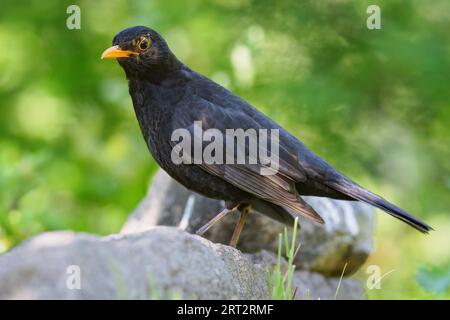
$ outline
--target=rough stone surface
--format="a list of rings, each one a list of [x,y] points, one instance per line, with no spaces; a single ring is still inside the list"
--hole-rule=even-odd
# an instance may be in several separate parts
[[[374,210],[369,206],[362,203],[336,200],[313,197],[303,197],[326,221],[325,225],[321,225],[306,219],[300,220],[301,228],[298,241],[302,242],[302,248],[295,262],[300,269],[318,272],[330,276],[340,276],[346,262],[348,264],[346,270],[349,274],[355,271],[363,264],[373,248],[374,218]],[[160,170],[154,178],[147,197],[130,217],[122,229],[122,233],[131,233],[146,230],[156,225],[178,226],[187,231],[193,233],[223,208],[222,201],[209,199],[190,191],[169,177],[164,171]],[[244,228],[238,248],[244,252],[254,253],[264,249],[276,253],[278,234],[283,231],[284,226],[276,221],[259,214],[251,214]],[[228,243],[238,218],[238,214],[230,214],[205,234],[206,238],[218,243]]]
[[[270,299],[267,286],[267,270],[272,270],[276,259],[271,253],[263,252],[253,255],[246,255],[233,248],[212,242],[174,227],[153,227],[144,232],[103,237],[71,232],[53,232],[45,233],[30,239],[7,253],[0,256],[0,299],[158,299],[162,298],[213,299]],[[337,278],[326,278],[316,273],[301,271],[296,273],[292,283],[299,288],[297,298],[303,298],[309,289],[311,299],[329,299],[334,297],[338,282]],[[363,297],[363,291],[359,282],[349,279],[343,279],[338,295],[339,299],[359,299]],[[77,267],[80,271],[80,289],[68,289],[76,285]]]

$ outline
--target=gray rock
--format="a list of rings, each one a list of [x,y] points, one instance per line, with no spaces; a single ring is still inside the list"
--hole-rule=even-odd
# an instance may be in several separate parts
[[[163,298],[176,299],[180,298],[195,299],[270,299],[267,284],[267,270],[272,270],[276,259],[272,254],[265,252],[254,255],[246,255],[230,247],[214,243],[202,238],[172,227],[153,227],[142,233],[125,234],[103,237],[71,232],[50,232],[34,237],[7,253],[0,256],[0,299],[156,299]],[[299,288],[298,298],[304,297],[308,288],[312,299],[329,299],[334,297],[338,280],[309,272],[296,272],[293,283]],[[343,279],[338,299],[360,299],[365,295],[359,282],[349,279]],[[80,281],[75,280],[78,274]]]
[[[120,233],[133,233],[147,230],[155,225],[179,226],[188,231],[193,233],[207,221],[222,209],[223,205],[222,201],[207,198],[195,193],[191,192],[174,180],[163,170],[159,170],[152,179],[152,183],[146,196],[127,220]],[[185,220],[182,221],[183,215]]]
[[[374,209],[364,203],[335,200],[324,198],[304,197],[305,201],[312,205],[325,221],[325,225],[321,225],[306,219],[300,219],[301,228],[298,240],[302,242],[302,248],[295,261],[300,269],[318,272],[330,276],[339,276],[347,262],[347,274],[354,272],[363,264],[373,248],[374,220]],[[156,225],[178,226],[192,233],[208,221],[224,207],[222,201],[209,199],[190,191],[169,177],[164,171],[160,170],[155,176],[147,197],[129,218],[123,228],[121,233],[131,233],[146,230]],[[278,235],[285,227],[280,223],[260,214],[250,215],[240,239],[238,248],[244,252],[254,253],[264,249],[276,253]],[[224,244],[228,243],[238,218],[238,214],[230,214],[206,233],[205,237],[211,241]]]

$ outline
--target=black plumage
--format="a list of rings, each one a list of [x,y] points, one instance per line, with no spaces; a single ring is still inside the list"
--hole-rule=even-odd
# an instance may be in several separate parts
[[[190,69],[176,58],[165,41],[157,32],[145,27],[133,27],[124,30],[114,37],[113,47],[104,52],[104,58],[117,58],[129,81],[129,90],[140,127],[148,147],[154,158],[163,169],[176,180],[188,188],[208,197],[225,200],[229,209],[237,208],[242,209],[244,205],[251,205],[257,210],[285,223],[291,222],[293,213],[301,214],[323,224],[322,218],[300,196],[309,195],[348,200],[357,200],[368,203],[383,210],[420,231],[426,233],[432,228],[417,218],[358,185],[343,175],[312,152],[300,141],[269,118],[240,98],[206,77]],[[192,132],[194,121],[202,121],[203,129],[216,128],[223,132],[227,129],[279,129],[280,146],[279,157],[279,170],[275,175],[263,176],[257,171],[262,165],[233,164],[174,164],[171,159],[171,154],[174,144],[171,140],[172,131],[182,127]]]

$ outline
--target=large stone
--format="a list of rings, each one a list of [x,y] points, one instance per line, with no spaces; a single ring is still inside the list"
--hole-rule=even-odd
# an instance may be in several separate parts
[[[246,255],[233,248],[212,242],[173,227],[153,227],[144,232],[103,237],[71,232],[53,232],[45,233],[30,239],[7,253],[0,256],[0,299],[157,299],[164,298],[175,299],[179,298],[196,299],[268,299],[267,272],[272,269],[276,260],[273,254],[264,252],[254,255]],[[299,288],[297,298],[305,297],[307,290],[312,299],[329,299],[334,297],[339,280],[335,278],[326,278],[316,273],[301,271],[294,274],[293,286]],[[365,295],[359,282],[343,278],[337,299],[360,299]]]
[[[337,276],[341,274],[345,264],[347,273],[351,273],[355,271],[363,264],[373,248],[374,218],[374,209],[363,203],[312,197],[303,197],[324,219],[326,223],[321,225],[306,219],[300,219],[301,228],[298,239],[303,244],[295,262],[300,269],[318,272],[330,276]],[[208,221],[224,207],[222,201],[209,199],[188,190],[167,175],[164,171],[160,170],[155,176],[147,196],[127,221],[121,232],[130,233],[146,230],[156,225],[178,226],[192,233]],[[261,214],[251,214],[244,228],[238,247],[241,251],[253,253],[263,250],[276,253],[278,234],[284,230],[283,225]],[[205,234],[206,238],[218,243],[228,243],[238,218],[238,214],[230,214],[212,228]]]

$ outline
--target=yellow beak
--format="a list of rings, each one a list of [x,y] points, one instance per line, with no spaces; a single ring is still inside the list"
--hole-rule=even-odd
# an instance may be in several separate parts
[[[109,48],[104,51],[101,56],[101,59],[113,59],[120,58],[129,57],[132,55],[138,55],[138,53],[131,51],[127,50],[123,50],[118,46],[117,45]]]

